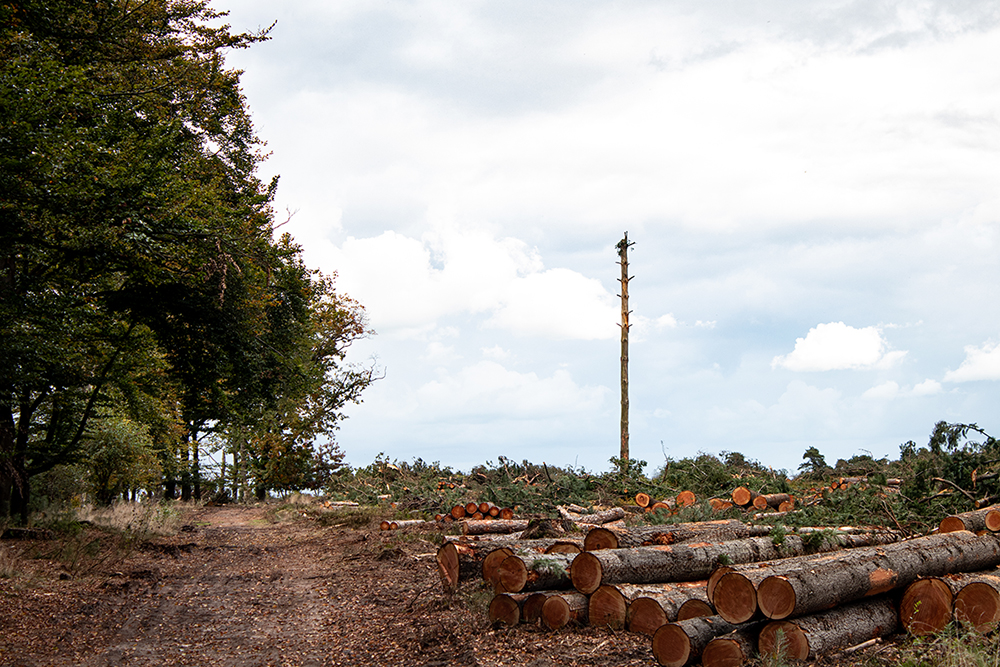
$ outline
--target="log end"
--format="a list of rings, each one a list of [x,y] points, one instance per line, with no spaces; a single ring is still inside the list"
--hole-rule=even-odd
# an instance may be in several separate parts
[[[584,542],[584,551],[593,551],[605,549],[616,549],[619,545],[618,539],[614,532],[604,527],[596,527],[587,532]]]
[[[554,630],[564,627],[571,621],[571,610],[566,600],[559,596],[551,596],[544,601],[542,608],[542,620],[547,627]]]
[[[713,639],[708,643],[703,651],[701,660],[703,667],[741,667],[751,656],[746,656],[740,643],[731,639],[718,637]]]
[[[984,633],[992,632],[1000,622],[1000,593],[994,587],[982,582],[972,582],[961,589],[955,598],[954,611],[956,620],[972,626],[977,632]]]
[[[682,604],[678,610],[677,621],[681,621],[695,618],[711,616],[716,614],[715,610],[707,602],[697,599],[689,599]]]
[[[436,556],[440,575],[446,592],[454,592],[457,588],[459,581],[459,556],[457,548],[453,543],[449,542],[438,549]]]
[[[996,532],[1000,531],[1000,510],[995,509],[988,511],[984,519],[986,528],[992,532]]]
[[[489,606],[489,617],[492,623],[501,623],[511,626],[516,626],[520,621],[520,608],[517,602],[510,595],[504,594],[499,594],[494,597]]]
[[[606,627],[616,630],[625,628],[626,615],[628,604],[623,595],[614,586],[601,586],[590,596],[588,614],[590,625],[596,627]]]
[[[696,496],[692,491],[684,490],[679,493],[676,498],[676,505],[682,508],[692,506],[696,503]]]
[[[593,593],[600,587],[603,576],[603,567],[599,559],[594,555],[586,551],[574,557],[570,567],[570,577],[575,589],[584,594],[588,595]]]
[[[527,583],[528,575],[528,570],[523,560],[517,556],[507,556],[500,564],[496,571],[496,581],[506,592],[515,593],[522,591]]]
[[[772,576],[764,579],[757,587],[757,604],[763,614],[773,620],[779,620],[787,618],[792,614],[796,603],[796,594],[791,584],[784,577]]]
[[[640,597],[635,599],[629,604],[627,612],[627,624],[630,632],[652,636],[662,626],[666,624],[669,620],[661,605],[653,599],[648,597]]]
[[[713,570],[708,579],[706,587],[707,597],[710,603],[713,602],[715,588],[719,580],[724,576],[733,570],[733,568],[729,566],[719,566]]]
[[[940,533],[946,533],[967,530],[967,528],[963,520],[957,516],[948,516],[941,520],[938,531]]]
[[[548,597],[545,593],[536,593],[529,596],[522,604],[521,613],[522,621],[529,624],[538,622],[542,617],[542,611],[544,604]]]
[[[577,544],[566,542],[558,542],[544,549],[546,554],[557,553],[579,554],[582,550]]]
[[[635,495],[635,499],[636,505],[642,508],[645,508],[649,506],[652,500],[650,496],[645,493],[640,492]]]
[[[801,629],[793,623],[788,621],[775,621],[768,624],[762,629],[758,639],[758,651],[763,656],[772,655],[783,659],[803,661],[809,657],[809,644],[808,639]]]
[[[719,579],[714,589],[713,604],[719,616],[729,623],[738,624],[750,620],[755,614],[757,610],[757,595],[752,582],[746,577],[736,572],[730,572]]]
[[[939,633],[952,620],[953,598],[949,585],[939,578],[932,577],[918,580],[906,588],[900,607],[900,619],[905,629],[913,635],[920,636]]]
[[[751,503],[753,499],[753,494],[748,488],[741,486],[733,490],[731,497],[734,504],[741,507],[745,507]]]
[[[514,554],[510,548],[504,547],[491,552],[484,557],[482,562],[481,571],[484,581],[496,584],[496,573],[501,563],[507,558]]]
[[[652,651],[659,664],[668,667],[682,667],[688,663],[691,657],[691,641],[683,629],[671,623],[662,626],[654,633],[652,641]]]

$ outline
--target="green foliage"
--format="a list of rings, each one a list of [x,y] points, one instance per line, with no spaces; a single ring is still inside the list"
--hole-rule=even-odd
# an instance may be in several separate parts
[[[914,638],[909,644],[901,649],[898,664],[902,667],[1000,667],[1000,641],[996,635],[986,636],[956,624],[950,624],[940,633],[933,636]]]
[[[822,479],[832,471],[827,464],[824,457],[815,446],[810,446],[804,453],[802,458],[805,462],[799,466],[799,470],[802,476],[809,479],[816,480]]]
[[[146,488],[158,484],[160,477],[160,465],[154,451],[148,427],[125,418],[108,417],[97,423],[90,433],[87,442],[88,483],[96,504],[106,506],[124,493],[140,488]]]

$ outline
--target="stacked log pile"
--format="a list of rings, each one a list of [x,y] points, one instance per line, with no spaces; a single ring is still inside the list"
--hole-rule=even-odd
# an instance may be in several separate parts
[[[1000,564],[1000,534],[952,530],[904,540],[899,533],[882,529],[829,529],[822,545],[807,538],[808,531],[786,533],[781,541],[759,534],[764,528],[728,521],[713,522],[609,530],[619,540],[615,547],[587,545],[587,536],[608,529],[593,525],[581,542],[561,542],[584,550],[577,553],[553,551],[561,541],[504,539],[447,542],[437,557],[446,588],[453,591],[461,578],[483,578],[496,592],[489,611],[492,622],[506,624],[539,623],[552,630],[571,625],[603,626],[649,635],[654,658],[662,665],[739,665],[751,659],[756,652],[780,652],[793,659],[810,660],[906,629],[913,634],[935,633],[955,618],[984,633],[1000,626],[1000,575],[988,572]],[[992,526],[991,507],[956,517],[970,526]]]

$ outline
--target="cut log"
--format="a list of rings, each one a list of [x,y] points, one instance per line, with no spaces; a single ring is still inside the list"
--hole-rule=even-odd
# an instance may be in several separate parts
[[[494,596],[489,606],[489,618],[492,623],[501,623],[511,626],[517,626],[521,621],[521,609],[522,605],[528,597],[528,595],[515,595],[503,593]]]
[[[492,502],[484,501],[479,503],[478,508],[478,512],[483,515],[489,515],[491,509],[495,507]]]
[[[514,520],[514,510],[510,508],[501,508],[499,514],[499,518],[502,520]]]
[[[483,580],[497,585],[496,573],[502,562],[507,558],[513,555],[513,549],[506,547],[502,547],[488,552],[482,560],[481,567],[481,573]],[[500,592],[504,592],[501,586]]]
[[[470,516],[478,512],[478,503],[474,502],[475,501],[471,501],[465,504],[465,509],[466,515]]]
[[[626,512],[621,506],[608,509],[590,514],[580,515],[576,522],[583,524],[589,524],[599,525],[625,518]]]
[[[941,576],[956,572],[983,570],[1000,564],[1000,535],[989,533],[979,536],[965,530],[950,533],[930,535],[879,547],[863,547],[831,554],[810,557],[806,563],[784,564],[779,561],[767,568],[772,573],[757,587],[757,600],[761,610],[767,617],[776,620],[803,615],[909,585],[921,577]],[[713,603],[719,608],[719,590],[717,586]],[[730,572],[723,580],[736,574]]]
[[[492,504],[488,511],[489,516],[492,518],[498,518],[501,512],[501,508],[500,508]]]
[[[799,535],[787,535],[781,546],[776,546],[771,538],[759,537],[715,543],[701,542],[664,546],[588,551],[577,556],[570,571],[574,587],[585,594],[590,594],[603,584],[633,583],[638,584],[707,579],[718,566],[720,559],[727,559],[731,563],[751,563],[814,552]],[[854,536],[839,536],[821,545],[820,550],[830,551],[855,542]]]
[[[586,625],[589,603],[588,597],[578,593],[561,593],[549,595],[542,606],[542,622],[549,628],[555,630],[571,624]]]
[[[461,522],[461,526],[463,535],[476,535],[488,533],[511,533],[525,530],[528,525],[528,520],[465,520]]]
[[[616,587],[610,586],[602,586],[589,597],[588,615],[590,625],[596,627],[607,627],[614,630],[619,630],[625,628],[628,606],[628,601]]]
[[[710,498],[708,502],[714,511],[717,512],[724,511],[733,507],[734,507],[733,503],[730,501],[718,498]]]
[[[679,493],[676,498],[676,506],[681,508],[693,506],[697,501],[695,494],[691,491],[685,490]]]
[[[450,594],[456,592],[461,576],[461,572],[462,560],[458,549],[455,543],[449,542],[441,546],[436,553],[436,560],[443,587],[446,593]],[[467,564],[471,560],[467,556],[466,560]]]
[[[715,614],[708,605],[705,593],[705,581],[662,584],[647,584],[643,585],[619,584],[615,586],[629,603],[626,618],[626,626],[629,631],[651,636],[658,628],[666,623],[689,618]],[[695,613],[695,608],[691,607],[684,618],[680,618],[680,612],[688,602],[702,602],[709,613]]]
[[[734,504],[740,507],[747,507],[752,505],[754,500],[759,494],[743,486],[740,486],[733,490],[731,497]]]
[[[683,603],[678,610],[677,617],[678,621],[701,617],[716,615],[714,608],[705,599],[696,599],[692,598]]]
[[[466,510],[465,505],[456,505],[451,508],[450,514],[454,520],[458,520],[462,519],[466,517]]]
[[[529,595],[522,604],[521,609],[521,619],[523,623],[532,624],[539,622],[542,617],[542,611],[544,603],[551,593],[545,592],[537,592]]]
[[[695,540],[719,542],[769,534],[773,528],[769,526],[748,526],[737,520],[717,520],[713,521],[649,526],[624,530],[616,530],[606,527],[598,527],[588,531],[584,544],[585,551],[593,551],[609,548],[613,549],[655,545],[666,545]]]
[[[388,531],[392,529],[392,525],[390,521],[386,520],[382,520],[379,527],[380,531]]]
[[[738,624],[747,622],[757,617],[759,604],[756,587],[761,581],[769,576],[767,571],[751,570],[744,572],[730,571],[715,582],[711,601],[716,610],[718,615],[730,623]]]
[[[520,552],[504,559],[495,573],[496,582],[507,592],[514,593],[525,591],[557,590],[573,588],[569,572],[570,564],[579,555],[558,553],[546,554],[531,554]]]
[[[696,662],[709,642],[716,637],[733,632],[737,628],[718,616],[704,617],[662,625],[654,634],[652,640],[652,651],[659,664],[668,667],[682,667]]]
[[[651,497],[645,493],[640,492],[635,495],[635,499],[636,505],[642,508],[649,507],[652,501]]]
[[[673,513],[675,509],[675,501],[671,499],[666,500],[660,500],[654,501],[647,507],[647,511],[651,512],[662,511],[670,513]]]
[[[962,586],[955,595],[954,604],[954,612],[955,620],[970,626],[978,632],[985,634],[994,631],[1000,624],[1000,576],[988,573],[976,573],[957,578]]]
[[[949,516],[940,521],[938,532],[943,533],[965,530],[976,532],[987,530],[995,532],[1000,531],[1000,506],[996,505],[984,508]]]
[[[919,579],[908,586],[903,595],[899,612],[903,628],[912,635],[919,636],[938,634],[951,622],[953,615],[953,593],[948,583],[939,577],[928,577]]]
[[[779,621],[768,623],[760,632],[758,647],[761,655],[778,655],[788,659],[804,661],[847,648],[877,637],[882,637],[896,632],[899,627],[899,619],[892,600],[885,596],[857,602],[813,615],[799,618],[792,621]]]
[[[559,541],[546,548],[543,553],[556,553],[577,554],[582,552],[582,542],[578,543],[565,541]]]
[[[753,499],[752,503],[755,508],[763,511],[769,507],[773,509],[778,510],[782,503],[790,502],[791,498],[789,494],[785,493],[775,493],[771,494],[762,494]]]
[[[795,510],[795,500],[791,498],[790,499],[779,504],[776,509],[779,514],[786,514]]]
[[[757,632],[753,630],[736,630],[725,635],[712,639],[705,647],[701,656],[702,667],[741,667],[756,655]]]

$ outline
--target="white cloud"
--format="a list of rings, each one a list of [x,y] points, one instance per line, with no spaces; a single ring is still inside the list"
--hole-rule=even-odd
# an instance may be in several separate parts
[[[897,398],[928,396],[940,393],[943,389],[940,383],[932,379],[927,379],[910,388],[901,388],[897,382],[890,380],[870,388],[862,394],[862,399],[873,400],[889,400]]]
[[[771,368],[783,368],[797,372],[823,371],[849,369],[887,368],[899,362],[906,355],[905,351],[887,351],[887,344],[878,327],[855,328],[840,322],[820,324],[809,331],[805,338],[798,338],[793,351],[787,355],[774,357]]]
[[[672,313],[668,313],[661,316],[655,320],[655,327],[658,329],[675,328],[678,326],[678,322]]]
[[[900,387],[898,383],[890,380],[873,387],[867,390],[862,394],[862,398],[878,400],[891,399],[897,397],[900,393]]]
[[[602,386],[578,386],[566,370],[556,370],[551,377],[543,378],[532,372],[522,373],[508,369],[495,361],[484,360],[453,373],[439,371],[439,378],[421,386],[417,392],[421,412],[426,419],[439,419],[443,416],[453,419],[526,419],[590,413],[601,408],[610,389]]]
[[[912,392],[913,396],[925,396],[937,394],[942,392],[943,388],[940,382],[932,379],[926,379],[926,380],[914,386]]]
[[[979,347],[970,345],[965,347],[966,358],[956,370],[947,372],[944,377],[945,382],[964,382],[982,380],[1000,380],[1000,345],[989,341]]]
[[[511,357],[511,353],[498,345],[486,348],[481,348],[481,352],[485,358],[493,360],[500,361]]]

